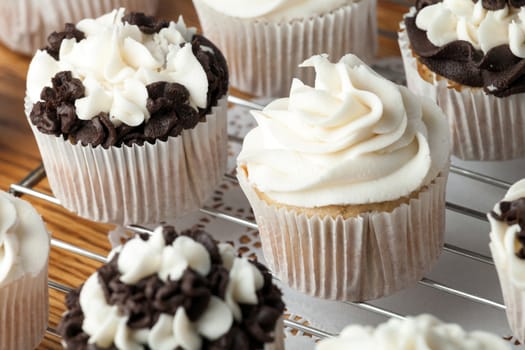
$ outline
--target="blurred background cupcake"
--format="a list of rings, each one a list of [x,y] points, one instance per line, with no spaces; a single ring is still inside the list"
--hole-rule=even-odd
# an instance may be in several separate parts
[[[275,100],[259,112],[253,112],[258,124],[245,138],[238,160],[237,177],[254,211],[261,238],[263,252],[269,266],[283,282],[300,291],[323,298],[343,300],[365,300],[378,298],[415,284],[434,265],[442,249],[445,217],[444,197],[448,171],[449,153],[448,130],[445,117],[432,101],[416,96],[406,89],[381,77],[353,55],[344,56],[338,63],[330,63],[325,55],[307,59],[301,66],[315,68],[316,76],[315,88],[296,80],[291,84],[290,97]]]
[[[336,59],[350,52],[358,55],[367,61],[374,57],[377,44],[376,0],[307,0],[285,1],[279,0],[263,1],[207,0],[193,0],[204,34],[217,44],[226,56],[231,72],[231,85],[241,91],[260,96],[284,97],[288,91],[291,78],[297,77],[309,84],[313,83],[314,74],[310,71],[298,69],[299,64],[312,55],[325,53]]]
[[[510,345],[495,334],[481,331],[475,331],[467,332],[460,326],[456,324],[443,322],[431,315],[425,314],[413,317],[407,317],[403,320],[393,318],[375,328],[369,326],[349,325],[336,337],[324,340],[318,343],[315,350],[344,350],[348,349],[403,350],[510,350]]]
[[[525,226],[525,178],[512,186],[500,202],[496,204],[493,210],[488,216],[491,225],[490,240],[490,247],[502,289],[509,325],[515,337],[521,342],[525,343]]]
[[[525,157],[525,32],[524,11],[519,2],[493,1],[453,0],[436,1],[418,0],[402,22],[399,42],[404,63],[409,90],[433,98],[449,118],[453,155],[466,160],[502,160]]]
[[[30,0],[20,0],[12,1],[0,1],[0,41],[12,50],[27,55],[33,55],[35,51],[46,46],[48,35],[54,31],[58,31],[66,23],[76,23],[84,18],[94,18],[109,12],[116,8],[124,7],[131,11],[143,12],[149,15],[155,15],[158,5],[158,0]]]
[[[49,45],[43,50],[38,50],[30,64],[27,77],[26,113],[36,139],[53,193],[64,207],[90,220],[120,224],[160,222],[198,209],[221,180],[225,170],[227,153],[226,112],[227,107],[228,73],[224,57],[212,43],[196,33],[195,28],[187,28],[182,19],[170,22],[119,9],[95,19],[84,19],[76,25],[66,25],[64,31],[49,35]]]
[[[48,317],[48,277],[49,235],[39,214],[29,203],[4,192],[0,191],[0,335],[0,349],[19,350],[35,349],[43,338],[47,327]]]

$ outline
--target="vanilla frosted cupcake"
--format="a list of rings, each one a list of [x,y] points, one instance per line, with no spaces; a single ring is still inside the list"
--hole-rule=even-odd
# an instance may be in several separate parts
[[[258,263],[237,256],[232,246],[228,244],[216,244],[210,235],[196,228],[177,234],[171,226],[157,228],[151,236],[137,236],[112,252],[109,262],[88,278],[83,285],[69,294],[66,300],[68,309],[58,327],[67,349],[116,349],[120,350],[147,349],[182,349],[186,350],[225,349],[283,349],[283,331],[281,319],[284,308],[280,291],[272,282],[272,278],[267,269]]]
[[[510,346],[501,338],[491,333],[480,331],[467,332],[456,324],[444,323],[430,315],[425,314],[415,317],[408,317],[403,320],[393,318],[375,328],[365,326],[351,325],[346,327],[339,336],[321,341],[316,345],[316,350],[372,349],[377,350],[503,350],[509,350]]]
[[[523,343],[525,342],[525,316],[523,312],[525,305],[525,203],[525,179],[514,184],[500,202],[496,204],[493,210],[488,216],[491,225],[490,240],[490,247],[501,285],[508,320],[515,337]]]
[[[48,277],[49,235],[40,216],[29,203],[4,192],[0,191],[0,335],[0,349],[19,350],[33,349],[37,347],[44,335],[47,327],[48,311]]]
[[[442,249],[444,224],[444,194],[448,171],[449,150],[448,133],[445,117],[431,101],[414,95],[405,88],[382,78],[353,55],[346,55],[337,63],[332,63],[324,56],[314,56],[303,63],[302,67],[314,67],[316,72],[315,87],[304,85],[300,80],[293,80],[289,98],[276,99],[261,112],[253,111],[259,125],[246,136],[238,161],[237,177],[253,208],[260,231],[263,251],[271,270],[292,287],[312,295],[333,299],[362,300],[378,298],[414,284],[433,266]]]
[[[285,96],[289,88],[289,83],[293,77],[298,77],[308,83],[313,83],[313,73],[306,70],[299,70],[298,65],[305,59],[313,55],[326,53],[333,57],[338,58],[349,52],[355,53],[367,61],[373,58],[377,45],[376,0],[274,0],[270,1],[250,0],[243,1],[225,0],[194,0],[203,31],[224,53],[230,65],[232,86],[246,92],[261,96]]]
[[[465,160],[500,160],[525,157],[525,77],[523,68],[525,63],[525,9],[520,2],[456,0],[430,1],[418,0],[402,22],[399,41],[406,71],[408,88],[415,92],[433,98],[449,118],[453,154]]]
[[[88,219],[119,224],[159,222],[198,209],[221,180],[226,166],[227,146],[226,120],[228,77],[226,62],[218,49],[209,41],[196,33],[194,28],[187,28],[181,18],[178,22],[156,20],[141,13],[125,13],[123,8],[94,19],[84,19],[75,26],[67,25],[64,32],[50,34],[50,46],[36,53],[29,67],[27,81],[26,112],[37,140],[51,188],[64,207]]]

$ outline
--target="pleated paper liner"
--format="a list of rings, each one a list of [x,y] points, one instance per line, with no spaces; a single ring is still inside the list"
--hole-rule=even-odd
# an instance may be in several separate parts
[[[130,11],[144,12],[152,16],[157,12],[158,0],[76,0],[72,1],[58,0],[16,0],[14,1],[0,1],[0,39],[6,46],[15,51],[31,56],[36,50],[47,46],[47,36],[55,31],[63,31],[65,23],[75,23],[85,18],[95,18],[119,8],[123,7]]]
[[[464,85],[460,91],[449,87],[449,83],[446,79],[434,80],[433,84],[422,78],[418,71],[418,63],[411,50],[407,35],[402,23],[399,35],[399,42],[409,89],[417,94],[427,96],[434,100],[448,117],[452,144],[452,153],[459,158],[466,160],[506,160],[525,157],[525,94],[515,94],[507,97],[501,98],[485,94],[481,88],[471,88]]]
[[[302,213],[269,204],[261,199],[249,183],[244,170],[238,169],[239,182],[253,209],[258,226],[264,255],[268,265],[283,282],[298,290],[307,294],[327,299],[339,300],[362,301],[383,297],[413,285],[434,266],[442,250],[444,239],[445,211],[445,190],[448,172],[444,170],[433,182],[421,190],[417,197],[389,212],[368,212],[352,218],[308,216]]]
[[[512,283],[507,266],[506,258],[495,245],[495,240],[500,239],[495,237],[493,233],[491,233],[491,242],[489,245],[496,269],[501,287],[506,310],[507,320],[515,338],[517,338],[522,344],[525,343],[525,290],[519,288]]]
[[[221,180],[226,169],[227,153],[227,97],[223,97],[206,117],[206,121],[198,123],[193,129],[184,130],[178,137],[169,137],[166,142],[157,140],[154,144],[146,143],[142,146],[137,145],[107,148],[83,146],[79,143],[73,144],[68,140],[39,132],[30,122],[40,151],[50,186],[55,196],[65,208],[76,213],[80,216],[94,221],[118,224],[143,224],[156,223],[197,210],[212,193]],[[26,114],[29,115],[31,104],[26,99]]]
[[[4,286],[0,286],[0,349],[11,350],[24,350],[35,349],[44,337],[48,321],[48,266],[47,261],[39,273],[34,276],[28,273]]]
[[[259,96],[285,96],[289,91],[292,78],[298,78],[309,84],[313,84],[315,75],[313,69],[297,67],[305,60],[315,54],[328,54],[334,62],[347,53],[354,53],[367,62],[374,57],[377,45],[376,0],[363,0],[357,1],[325,14],[310,18],[292,20],[291,22],[275,23],[247,19],[245,20],[224,15],[212,9],[201,0],[194,0],[204,35],[217,45],[226,57],[230,70],[230,84],[240,90]]]

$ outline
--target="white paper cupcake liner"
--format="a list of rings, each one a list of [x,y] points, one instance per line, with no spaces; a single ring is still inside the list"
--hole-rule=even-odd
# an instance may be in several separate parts
[[[448,87],[447,79],[439,80],[432,84],[423,79],[418,72],[416,59],[412,53],[406,32],[403,27],[398,37],[406,75],[408,88],[416,94],[427,96],[433,99],[448,117],[451,137],[452,153],[459,158],[466,160],[504,160],[525,157],[525,94],[516,94],[503,98],[485,94],[482,89],[465,87],[460,91]]]
[[[354,53],[365,61],[369,61],[374,57],[377,46],[376,0],[361,0],[320,16],[282,23],[274,23],[255,20],[244,20],[224,15],[212,9],[200,0],[193,1],[196,8],[204,34],[221,49],[229,64],[231,85],[239,90],[260,96],[285,96],[289,91],[292,79],[296,77],[309,84],[313,84],[315,75],[313,69],[301,68],[297,66],[312,55],[325,53],[329,54],[331,59],[336,61],[346,53]]]
[[[22,277],[5,285],[0,287],[0,349],[19,350],[35,349],[44,337],[47,326],[48,318],[48,269],[47,261],[43,268],[37,275],[33,276],[28,273]]]
[[[282,281],[297,290],[315,296],[327,299],[359,301],[374,299],[391,294],[414,284],[433,267],[441,252],[444,240],[445,208],[445,190],[448,172],[446,169],[426,188],[421,191],[416,199],[411,199],[408,204],[403,204],[389,213],[381,212],[364,213],[357,217],[348,219],[316,216],[308,217],[304,214],[270,205],[259,197],[248,181],[243,170],[238,170],[239,182],[253,209],[258,226],[264,255],[268,266]]]
[[[135,145],[110,148],[83,146],[79,143],[74,144],[60,137],[41,133],[30,123],[40,151],[50,186],[55,196],[65,208],[76,213],[80,216],[94,221],[118,224],[141,224],[156,223],[183,215],[199,208],[220,182],[226,169],[227,153],[227,97],[223,97],[206,117],[206,121],[198,123],[194,129],[183,130],[182,134],[176,137],[169,137],[167,141],[158,141],[154,144],[146,143],[142,146]],[[26,115],[30,114],[31,106],[26,100]]]
[[[489,245],[494,261],[501,287],[506,310],[507,320],[515,338],[516,338],[523,344],[525,341],[525,291],[516,287],[511,281],[504,256],[497,249],[493,243],[490,243]],[[494,239],[491,233],[491,241]]]
[[[153,15],[157,12],[158,0],[76,0],[72,1],[58,0],[10,0],[8,1],[0,1],[0,39],[6,46],[13,50],[31,56],[36,50],[47,46],[47,36],[55,31],[62,31],[65,23],[76,23],[84,18],[96,18],[117,8],[124,7],[129,11],[138,11]]]

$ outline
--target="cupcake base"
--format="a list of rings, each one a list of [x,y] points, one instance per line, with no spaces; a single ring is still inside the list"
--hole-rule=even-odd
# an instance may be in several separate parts
[[[258,20],[245,20],[224,15],[207,6],[202,0],[193,0],[202,26],[204,35],[217,45],[225,56],[230,68],[230,82],[232,86],[242,91],[259,96],[271,96],[280,97],[286,95],[289,91],[292,78],[298,78],[307,84],[314,84],[314,69],[299,68],[298,65],[312,55],[327,53],[334,61],[351,51],[365,61],[369,61],[374,57],[377,45],[376,0],[361,0],[347,5],[328,13],[316,17],[275,23]]]
[[[227,98],[223,97],[207,116],[205,122],[201,122],[192,129],[184,130],[181,135],[151,144],[104,148],[100,147],[83,146],[79,143],[74,144],[60,137],[41,133],[31,124],[42,158],[51,189],[63,207],[85,218],[99,222],[105,222],[123,225],[156,223],[177,217],[198,209],[211,194],[222,179],[226,168],[227,156]],[[31,107],[26,105],[27,116]]]
[[[361,301],[379,298],[393,293],[416,283],[432,268],[441,253],[444,240],[446,170],[406,204],[402,204],[391,212],[368,212],[350,218],[323,216],[310,216],[298,211],[271,205],[259,197],[254,189],[249,183],[245,171],[239,168],[238,173],[239,182],[253,209],[259,228],[263,252],[269,268],[285,283],[298,290],[307,294],[327,299],[354,301]]]
[[[448,117],[452,144],[452,153],[459,158],[466,160],[506,160],[525,157],[525,94],[517,94],[502,98],[485,94],[482,89],[461,86],[444,78],[440,78],[420,63],[414,56],[409,43],[407,34],[402,23],[399,35],[399,42],[406,75],[408,88],[416,94],[427,96],[434,100]]]
[[[47,326],[48,318],[48,271],[46,262],[45,267],[35,276],[28,274],[0,288],[0,349],[19,350],[35,349],[44,337]]]

